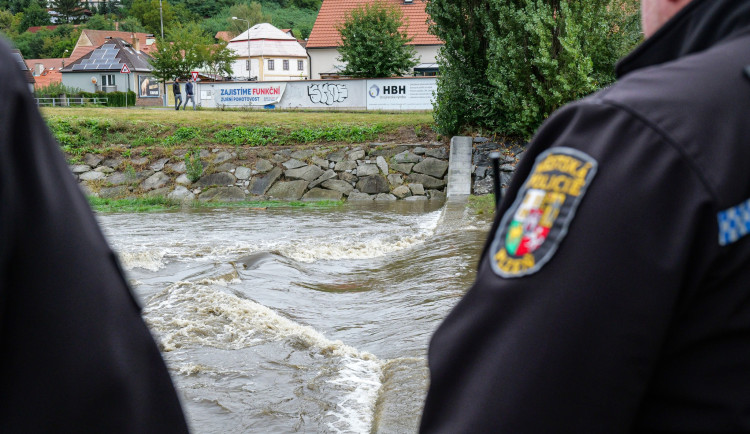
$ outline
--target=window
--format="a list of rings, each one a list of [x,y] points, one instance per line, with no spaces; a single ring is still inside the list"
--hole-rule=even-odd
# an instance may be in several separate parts
[[[303,60],[298,60],[297,63],[297,67],[298,71],[303,71],[304,67],[304,63]]]
[[[282,66],[284,71],[288,71],[289,69],[289,60],[283,60],[283,62]]]
[[[268,70],[274,70],[274,60],[270,59],[268,61]]]
[[[115,78],[114,74],[103,74],[102,77],[101,85],[104,86],[115,86]]]

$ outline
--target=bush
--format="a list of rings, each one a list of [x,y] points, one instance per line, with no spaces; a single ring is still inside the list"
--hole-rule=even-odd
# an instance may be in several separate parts
[[[637,4],[630,0],[591,0],[583,2],[567,0],[521,0],[510,2],[503,0],[428,0],[427,9],[433,21],[431,32],[445,41],[438,60],[441,72],[438,83],[434,113],[438,133],[445,135],[455,134],[466,128],[483,128],[503,135],[528,137],[548,115],[564,104],[605,86],[614,80],[614,63],[639,40]]]
[[[185,155],[184,159],[186,167],[186,174],[188,178],[191,182],[195,182],[201,178],[203,171],[203,166],[200,157],[200,150],[195,148],[192,152],[188,151]]]

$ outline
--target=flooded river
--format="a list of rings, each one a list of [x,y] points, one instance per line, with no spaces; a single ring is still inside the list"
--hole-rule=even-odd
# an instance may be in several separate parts
[[[472,282],[477,259],[490,224],[488,217],[475,217],[461,207],[446,207],[441,203],[399,201],[394,203],[349,204],[331,209],[292,208],[195,210],[161,213],[98,215],[108,239],[118,253],[169,366],[194,433],[369,433],[415,433],[427,385],[426,351],[431,333]]]

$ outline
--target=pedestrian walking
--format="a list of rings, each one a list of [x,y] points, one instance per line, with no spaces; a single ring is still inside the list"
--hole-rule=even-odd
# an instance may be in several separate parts
[[[186,96],[183,108],[184,109],[186,108],[188,101],[192,101],[193,110],[195,110],[194,90],[194,86],[193,82],[189,79],[188,79],[185,85]]]
[[[172,86],[175,102],[175,110],[179,110],[180,106],[182,102],[182,98],[180,86],[179,82],[179,78],[175,78],[175,79]]]

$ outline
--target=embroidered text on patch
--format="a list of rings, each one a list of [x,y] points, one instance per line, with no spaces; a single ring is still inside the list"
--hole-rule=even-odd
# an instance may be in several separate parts
[[[492,256],[491,264],[494,271],[502,277],[519,277],[537,272],[551,258],[567,232],[568,227],[585,192],[596,172],[597,162],[587,154],[574,149],[561,147],[548,150],[538,156],[530,175],[519,192],[516,201],[504,215],[490,249]]]
[[[748,200],[738,205],[720,212],[717,214],[719,229],[719,244],[725,246],[733,243],[737,241],[741,238],[750,233],[750,198]]]

